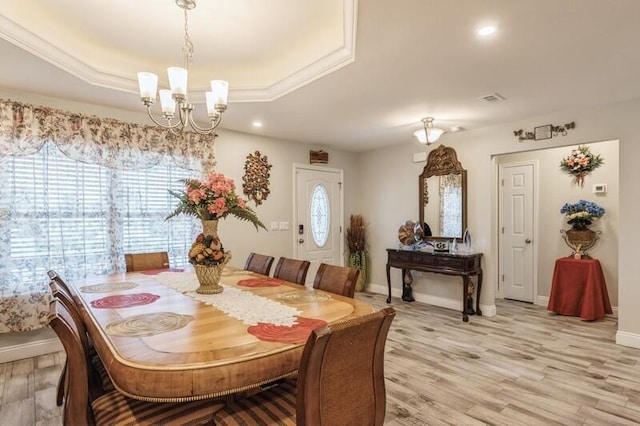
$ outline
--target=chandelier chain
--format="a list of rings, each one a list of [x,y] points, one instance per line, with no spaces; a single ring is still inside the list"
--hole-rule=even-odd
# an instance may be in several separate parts
[[[192,59],[194,50],[193,48],[193,44],[190,38],[188,30],[188,21],[187,8],[184,11],[184,45],[183,50],[185,66],[188,71],[189,65]]]

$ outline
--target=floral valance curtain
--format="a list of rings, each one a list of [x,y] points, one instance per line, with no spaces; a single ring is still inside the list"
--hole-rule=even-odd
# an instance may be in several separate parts
[[[69,158],[87,163],[97,164],[114,169],[136,169],[153,167],[160,162],[162,158],[170,157],[178,167],[193,170],[201,170],[206,174],[214,171],[216,163],[214,147],[215,135],[200,135],[189,131],[177,136],[166,130],[158,127],[125,122],[113,119],[66,112],[53,108],[0,99],[0,157],[31,155],[40,151],[46,142],[52,142]]]

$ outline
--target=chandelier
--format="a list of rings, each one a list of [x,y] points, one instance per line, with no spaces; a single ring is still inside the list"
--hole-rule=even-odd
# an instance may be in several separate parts
[[[184,68],[178,67],[171,67],[167,68],[170,90],[163,89],[159,91],[162,114],[167,123],[163,124],[155,119],[151,111],[151,107],[155,103],[158,84],[158,75],[148,72],[138,72],[138,83],[141,100],[146,107],[148,115],[155,124],[170,131],[175,134],[185,131],[189,125],[198,134],[211,134],[221,121],[222,113],[227,109],[228,89],[228,82],[220,80],[211,80],[211,91],[205,92],[208,117],[211,123],[209,127],[203,128],[198,126],[193,119],[193,105],[189,101],[187,97],[188,67],[193,55],[193,44],[189,36],[187,11],[196,8],[196,0],[175,0],[177,6],[184,10]],[[178,108],[177,122],[173,122],[176,112],[176,103]]]
[[[414,136],[418,139],[419,142],[423,144],[429,145],[437,141],[440,137],[445,131],[442,129],[434,127],[433,122],[434,119],[431,117],[428,117],[421,119],[423,124],[423,129],[420,129],[414,132]]]

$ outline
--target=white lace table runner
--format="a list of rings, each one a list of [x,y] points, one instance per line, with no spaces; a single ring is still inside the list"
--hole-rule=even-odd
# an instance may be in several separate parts
[[[153,278],[177,291],[216,308],[231,317],[242,321],[247,325],[256,325],[260,323],[267,323],[284,326],[292,326],[301,312],[294,308],[247,291],[242,290],[230,285],[221,284],[224,289],[222,293],[209,295],[196,293],[195,290],[199,285],[195,274],[176,272],[161,272]]]

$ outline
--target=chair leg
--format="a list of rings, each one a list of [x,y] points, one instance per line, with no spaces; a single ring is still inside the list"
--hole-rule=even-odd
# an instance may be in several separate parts
[[[65,359],[65,363],[61,373],[57,387],[57,389],[56,402],[57,406],[61,406],[63,403],[65,392],[66,384],[67,362]]]

